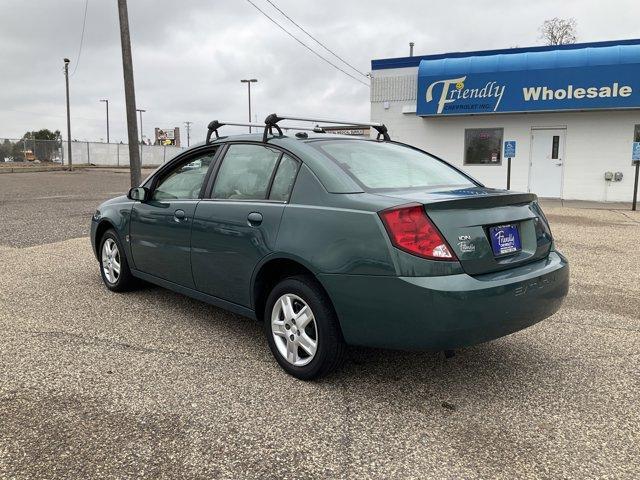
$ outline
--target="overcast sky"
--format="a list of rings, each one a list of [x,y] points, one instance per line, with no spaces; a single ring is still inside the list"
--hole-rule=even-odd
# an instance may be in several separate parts
[[[129,0],[129,10],[137,104],[148,111],[143,116],[144,134],[153,136],[153,127],[183,127],[183,121],[193,121],[192,140],[201,141],[210,119],[245,120],[247,116],[246,85],[239,82],[241,78],[258,78],[252,89],[253,108],[260,121],[271,111],[363,120],[369,118],[369,88],[334,69],[292,40],[245,0]],[[577,18],[579,42],[639,38],[640,5],[637,0],[582,1],[532,0],[489,1],[373,0],[273,0],[285,13],[358,69],[369,73],[371,59],[407,56],[409,40],[416,42],[415,54],[424,54],[536,45],[541,43],[537,27],[546,19],[555,16]],[[106,139],[103,97],[110,100],[111,142],[126,139],[121,54],[116,0],[89,0],[84,43],[79,61],[78,56],[85,0],[3,0],[0,21],[0,137],[19,138],[28,130],[44,128],[66,132],[63,57],[72,59],[71,96],[72,138],[82,140]],[[324,56],[328,55],[274,10],[265,0],[252,0]]]

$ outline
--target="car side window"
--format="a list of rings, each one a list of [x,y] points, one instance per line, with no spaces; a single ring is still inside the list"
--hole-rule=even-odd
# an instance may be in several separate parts
[[[288,202],[298,169],[298,162],[289,156],[285,154],[281,160],[276,173],[274,179],[269,196],[269,199]]]
[[[195,199],[199,198],[200,191],[205,177],[215,155],[215,152],[211,152],[193,159],[187,163],[178,165],[175,169],[162,179],[153,192],[152,200]]]
[[[277,161],[281,153],[274,149],[258,145],[240,144],[231,144],[227,150],[217,175],[212,193],[212,198],[219,199],[266,199],[268,185]]]

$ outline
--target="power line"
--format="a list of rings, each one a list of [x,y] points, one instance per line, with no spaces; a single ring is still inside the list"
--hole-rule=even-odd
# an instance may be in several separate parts
[[[270,0],[265,0],[270,4],[294,25],[329,53],[359,74],[363,76],[368,78],[367,74],[363,73],[344,59],[338,55],[317,39],[306,30],[302,26],[297,23],[288,15],[273,2]]]
[[[247,0],[248,4],[249,3],[273,23],[282,30],[288,35],[315,55],[335,68],[351,78],[363,84],[364,85],[369,86],[369,84],[365,82],[354,76],[329,60],[318,53],[291,33],[274,19],[261,9],[251,0]]]
[[[88,1],[90,0],[85,0],[85,5],[84,12],[82,29],[80,42],[79,49],[73,72],[71,74],[72,77],[75,74],[78,67],[79,62],[82,50],[85,31],[86,22],[88,6]]]

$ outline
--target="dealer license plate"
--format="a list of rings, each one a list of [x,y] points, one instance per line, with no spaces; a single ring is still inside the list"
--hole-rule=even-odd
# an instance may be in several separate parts
[[[517,225],[513,224],[494,226],[489,228],[489,233],[494,256],[500,256],[521,251],[521,241]]]

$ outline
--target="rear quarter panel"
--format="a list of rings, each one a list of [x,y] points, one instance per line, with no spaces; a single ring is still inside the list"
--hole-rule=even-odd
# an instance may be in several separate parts
[[[303,164],[297,178],[290,204],[285,207],[275,251],[289,254],[303,260],[315,273],[359,275],[439,276],[463,273],[459,262],[432,261],[409,254],[393,247],[378,214],[382,210],[407,202],[402,199],[368,193],[328,193],[308,166]]]
[[[307,166],[303,164],[297,178],[290,204],[286,206],[278,235],[277,250],[304,259],[316,272],[348,274],[391,275],[396,273],[394,262],[377,214],[378,209],[384,208],[384,203],[377,205],[369,199],[367,194],[328,194]]]

